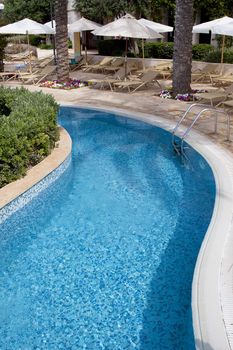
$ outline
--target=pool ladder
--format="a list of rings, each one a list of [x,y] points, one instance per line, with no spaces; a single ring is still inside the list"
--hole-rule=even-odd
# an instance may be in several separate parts
[[[215,121],[214,132],[215,133],[217,133],[218,123],[218,114],[224,114],[227,118],[227,141],[230,141],[230,117],[228,113],[227,113],[223,110],[215,108],[215,107],[203,105],[203,104],[194,103],[188,107],[177,123],[172,133],[172,143],[173,147],[177,154],[182,155],[180,156],[185,156],[185,150],[184,143],[185,139],[188,135],[195,124],[202,115],[206,112],[210,111],[214,112]],[[190,112],[195,107],[199,108],[203,108],[195,114],[193,119],[191,123],[186,129],[181,131],[178,136],[178,134],[177,134],[181,125]]]

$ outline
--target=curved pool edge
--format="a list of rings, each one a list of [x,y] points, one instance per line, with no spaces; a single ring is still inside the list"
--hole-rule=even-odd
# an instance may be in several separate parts
[[[202,134],[196,131],[192,131],[187,139],[188,143],[204,157],[212,168],[215,177],[216,185],[216,198],[213,216],[201,247],[197,261],[193,281],[192,305],[194,330],[197,349],[219,349],[223,350],[232,348],[233,340],[232,336],[233,332],[232,320],[233,314],[233,303],[232,299],[233,279],[233,240],[231,236],[233,232],[233,212],[231,208],[233,208],[233,155],[229,152],[218,146]],[[105,108],[91,107],[87,105],[79,105],[63,104],[66,106],[99,110],[116,113],[119,115],[143,121],[171,131],[175,123],[157,116],[132,112],[116,108]],[[46,173],[38,180],[33,183],[15,196],[16,198],[55,170],[69,155],[71,151],[71,143],[70,150],[61,162],[56,166],[48,163],[43,166]],[[67,132],[63,129],[67,137],[70,138]],[[52,165],[53,169],[49,171],[48,168]],[[25,178],[14,182],[17,183]],[[43,161],[38,166],[50,157],[50,156]],[[14,200],[13,197],[8,203]],[[0,190],[6,189],[7,186]]]
[[[0,210],[16,199],[21,195],[26,192],[42,180],[56,169],[68,158],[71,153],[72,147],[72,142],[70,136],[67,131],[63,128],[59,126],[60,135],[60,139],[57,144],[57,147],[55,147],[49,156],[39,163],[32,168],[28,170],[26,176],[7,185],[0,189]]]
[[[233,301],[232,297],[233,281],[233,239],[231,236],[233,229],[233,155],[222,147],[218,146],[206,136],[193,129],[186,141],[197,151],[204,157],[212,169],[215,178],[216,186],[216,199],[212,218],[208,229],[203,241],[198,257],[194,273],[192,289],[192,315],[196,349],[205,350],[215,349],[228,350],[233,347],[233,327],[232,323],[233,313]],[[154,115],[137,112],[131,112],[124,109],[114,108],[108,106],[101,108],[90,106],[86,104],[69,104],[61,104],[66,107],[86,108],[99,111],[116,113],[119,115],[143,121],[150,124],[163,128],[168,131],[172,130],[176,123]]]

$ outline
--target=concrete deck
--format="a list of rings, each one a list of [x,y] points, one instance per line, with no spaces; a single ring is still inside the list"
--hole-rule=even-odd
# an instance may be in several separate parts
[[[43,88],[31,85],[25,86],[31,91],[43,91],[54,96],[58,103],[68,105],[70,104],[79,106],[84,105],[103,108],[106,107],[113,107],[122,109],[126,111],[147,113],[153,117],[153,115],[161,116],[167,120],[178,121],[179,117],[186,109],[190,103],[182,102],[173,100],[165,99],[158,97],[160,90],[156,87],[149,90],[140,90],[132,94],[117,92],[106,91],[95,88],[91,88],[87,87],[69,91],[46,88]],[[226,141],[226,117],[220,114],[218,120],[218,133],[214,135],[214,114],[206,113],[207,114],[196,123],[195,128],[212,139],[219,145],[232,152],[233,152],[233,142]],[[71,73],[71,77],[85,80],[104,76],[100,74],[86,73],[78,71]],[[22,85],[15,82],[3,82],[3,86],[17,87]],[[192,88],[203,88],[214,89],[210,85],[196,84]],[[161,84],[165,88],[170,85],[170,87],[172,82],[160,80]],[[190,114],[185,123],[186,125],[190,124],[193,114]],[[231,121],[231,132],[233,128],[233,121]],[[233,131],[230,139],[233,141]]]

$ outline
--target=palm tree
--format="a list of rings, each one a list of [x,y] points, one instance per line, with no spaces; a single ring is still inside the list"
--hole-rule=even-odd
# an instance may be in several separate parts
[[[191,79],[192,57],[192,38],[193,16],[193,0],[176,0],[175,28],[174,44],[173,65],[173,94],[175,95],[179,93],[182,94],[187,93],[191,91]]]
[[[68,49],[67,40],[68,36],[67,23],[68,22],[67,15],[67,7],[68,1],[66,0],[55,0],[55,10],[56,32],[56,39],[57,61],[57,69],[58,79],[62,81],[67,81],[69,78],[69,64]]]

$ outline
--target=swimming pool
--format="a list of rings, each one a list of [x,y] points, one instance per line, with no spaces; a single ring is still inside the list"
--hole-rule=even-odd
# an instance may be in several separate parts
[[[0,320],[0,349],[7,349],[138,349],[142,350],[161,349],[194,349],[191,321],[191,286],[194,267],[198,252],[212,215],[215,197],[215,184],[212,172],[206,161],[192,149],[188,150],[189,162],[186,166],[173,153],[171,146],[171,136],[167,131],[145,123],[113,114],[90,110],[62,107],[60,113],[60,122],[70,133],[73,143],[72,162],[62,176],[24,207],[10,217],[1,226],[0,263],[0,301],[1,305]]]

